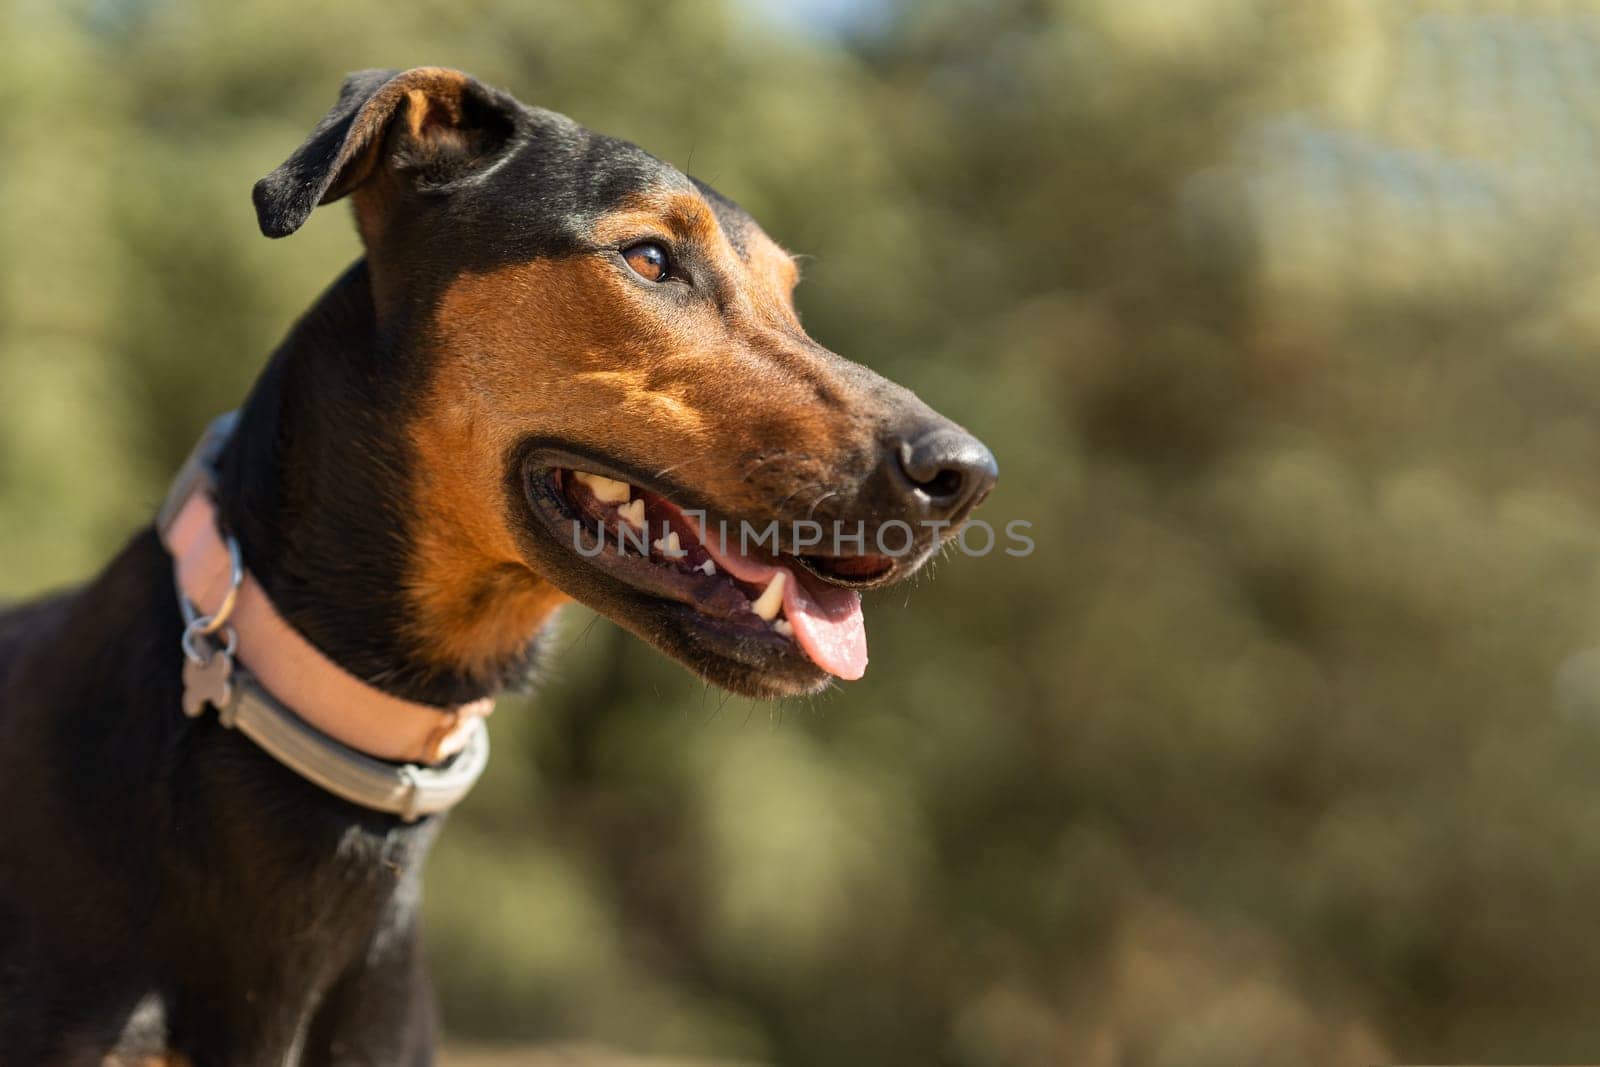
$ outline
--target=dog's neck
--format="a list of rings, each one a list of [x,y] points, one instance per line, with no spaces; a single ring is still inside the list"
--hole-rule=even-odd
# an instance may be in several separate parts
[[[406,324],[392,323],[385,338],[375,312],[369,272],[363,259],[337,280],[296,324],[274,355],[240,412],[239,423],[219,465],[219,504],[224,523],[239,540],[245,561],[285,619],[333,661],[356,676],[398,697],[433,704],[457,704],[475,700],[523,679],[533,648],[485,675],[481,668],[471,674],[424,658],[409,626],[413,612],[407,601],[408,531],[413,508],[405,431],[426,380],[426,360],[394,343]]]

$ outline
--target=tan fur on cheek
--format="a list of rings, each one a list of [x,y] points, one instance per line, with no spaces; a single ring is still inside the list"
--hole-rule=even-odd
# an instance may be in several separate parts
[[[507,523],[508,503],[505,499],[503,453],[510,443],[490,425],[460,407],[452,407],[416,425],[412,437],[419,468],[416,489],[418,508],[413,535],[414,564],[409,592],[417,610],[416,637],[438,662],[487,676],[500,664],[521,654],[548,617],[567,597],[525,565]]]
[[[609,362],[639,331],[620,322],[606,300],[611,292],[595,262],[576,256],[566,260],[538,261],[459,279],[442,298],[434,329],[438,360],[429,394],[411,431],[415,467],[412,571],[409,586],[418,643],[437,662],[485,675],[522,652],[553,611],[569,598],[526,563],[510,524],[518,502],[507,499],[506,465],[517,442],[531,433],[582,439],[581,431],[607,425],[650,427],[663,434],[675,423],[698,429],[687,403],[650,392],[645,368],[615,368]]]
[[[538,299],[539,294],[557,293],[532,263],[527,268],[464,277],[441,300],[435,330],[438,361],[429,394],[411,431],[415,468],[412,572],[408,591],[416,612],[414,628],[419,645],[437,662],[487,676],[506,661],[521,654],[552,612],[569,598],[526,564],[510,526],[514,503],[506,498],[506,462],[519,437],[540,425],[545,404],[537,394],[536,332],[547,342],[561,343],[566,315],[559,299]]]
[[[574,376],[573,386],[580,388],[586,384],[594,389],[593,395],[603,403],[606,397],[612,398],[611,406],[622,423],[632,419],[630,430],[669,434],[675,438],[700,436],[706,429],[708,420],[694,405],[684,389],[650,383],[647,374],[639,370],[625,371],[596,371],[584,372]]]
[[[672,375],[658,366],[618,357],[640,348],[672,350],[664,341],[656,345],[656,323],[629,320],[618,308],[614,267],[589,257],[538,261],[459,279],[442,298],[434,327],[439,360],[427,398],[410,432],[415,468],[412,567],[408,593],[416,613],[414,628],[418,642],[435,661],[484,675],[522,651],[566,595],[527,564],[510,524],[519,502],[507,499],[506,468],[512,449],[529,433],[583,442],[599,437],[624,455],[650,455],[652,442],[664,449],[706,433],[705,420]]]

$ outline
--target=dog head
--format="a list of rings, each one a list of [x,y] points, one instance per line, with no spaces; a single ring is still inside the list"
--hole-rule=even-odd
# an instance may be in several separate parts
[[[815,691],[832,676],[859,677],[866,661],[858,588],[895,582],[914,572],[994,486],[997,466],[983,444],[900,387],[819,346],[804,331],[793,304],[796,262],[734,203],[631,144],[587,130],[564,116],[527,106],[454,70],[356,73],[305,144],[254,189],[260,225],[269,237],[293,233],[317,206],[349,195],[366,250],[378,331],[398,353],[425,366],[404,420],[412,505],[406,590],[417,645],[440,663],[485,674],[526,645],[554,604],[569,596],[593,607],[714,682],[744,694],[775,696]]]

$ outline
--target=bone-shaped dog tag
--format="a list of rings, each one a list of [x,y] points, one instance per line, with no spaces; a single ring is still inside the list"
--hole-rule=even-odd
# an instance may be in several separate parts
[[[203,663],[186,658],[183,674],[184,691],[183,698],[183,712],[191,718],[201,715],[208,704],[220,711],[226,707],[231,698],[233,688],[231,678],[233,671],[232,657],[221,651],[216,651]]]

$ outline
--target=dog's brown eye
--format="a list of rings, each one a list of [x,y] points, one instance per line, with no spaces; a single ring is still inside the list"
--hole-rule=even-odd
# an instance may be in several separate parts
[[[622,254],[632,270],[647,281],[659,282],[665,279],[668,273],[669,257],[664,247],[658,243],[646,241],[629,247]]]

